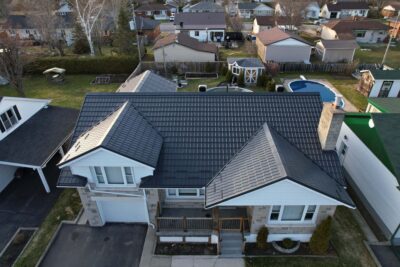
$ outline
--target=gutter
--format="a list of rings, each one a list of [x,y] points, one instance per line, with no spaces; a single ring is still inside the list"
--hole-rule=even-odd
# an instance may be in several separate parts
[[[394,239],[396,234],[400,229],[400,224],[399,224],[396,229],[392,235],[390,239],[390,242],[392,246],[394,245],[393,242]]]

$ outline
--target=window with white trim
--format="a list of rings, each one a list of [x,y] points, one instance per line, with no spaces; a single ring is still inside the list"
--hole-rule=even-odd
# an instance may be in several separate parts
[[[96,179],[97,184],[104,185],[120,186],[122,185],[135,186],[133,168],[129,167],[102,167],[96,166],[91,168],[91,169],[93,175]]]
[[[167,197],[172,198],[203,198],[205,192],[203,188],[199,189],[193,188],[169,188],[171,189],[166,189],[166,191]]]
[[[14,106],[3,113],[0,114],[0,130],[2,133],[10,129],[15,125],[21,120],[21,116],[19,112],[17,107],[14,104]]]
[[[240,74],[240,68],[236,67],[233,66],[232,69],[232,73],[238,75]]]
[[[284,205],[286,206],[279,205],[275,205],[271,207],[270,212],[268,219],[268,223],[290,223],[313,222],[315,218],[315,214],[317,213],[317,205]]]

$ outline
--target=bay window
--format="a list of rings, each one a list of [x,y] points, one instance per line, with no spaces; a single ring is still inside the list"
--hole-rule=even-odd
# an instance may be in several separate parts
[[[286,206],[279,205],[275,205],[271,207],[271,208],[268,220],[269,223],[289,223],[314,222],[315,216],[317,209],[317,205],[284,205]]]
[[[96,166],[91,168],[93,175],[96,179],[97,183],[103,185],[135,185],[133,169],[130,167],[102,167]]]
[[[204,189],[188,188],[171,188],[166,190],[167,197],[172,198],[203,198],[205,193]]]

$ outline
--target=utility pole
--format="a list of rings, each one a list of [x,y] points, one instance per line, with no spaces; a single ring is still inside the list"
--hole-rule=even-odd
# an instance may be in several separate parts
[[[139,62],[140,63],[142,58],[141,54],[140,41],[138,29],[138,26],[136,22],[136,18],[135,11],[134,3],[132,0],[132,5],[131,3],[132,8],[133,24],[135,28],[136,34],[136,39],[138,52]]]
[[[390,34],[389,42],[388,43],[382,60],[382,66],[385,63],[388,51],[389,51],[389,48],[391,44],[393,38],[393,34]],[[398,22],[399,24],[400,11],[398,11],[398,13],[395,23],[395,27],[397,27]]]

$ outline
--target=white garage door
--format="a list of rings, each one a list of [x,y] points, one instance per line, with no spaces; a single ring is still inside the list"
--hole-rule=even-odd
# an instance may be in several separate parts
[[[98,200],[97,202],[102,213],[103,220],[106,222],[148,222],[147,217],[147,207],[144,198],[125,198],[121,199]]]

